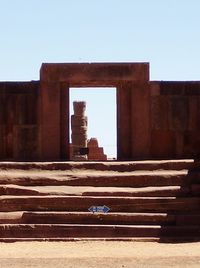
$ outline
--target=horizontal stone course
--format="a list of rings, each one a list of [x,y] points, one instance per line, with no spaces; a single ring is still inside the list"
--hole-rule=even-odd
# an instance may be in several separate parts
[[[108,206],[111,212],[153,212],[168,212],[177,210],[182,211],[198,210],[200,206],[200,198],[196,197],[187,198],[161,197],[96,197],[92,197],[88,196],[86,197],[56,196],[27,196],[8,196],[0,197],[0,211],[4,211],[4,212],[25,210],[50,211],[54,210],[61,211],[87,211],[89,207],[94,206],[98,206],[99,204]]]

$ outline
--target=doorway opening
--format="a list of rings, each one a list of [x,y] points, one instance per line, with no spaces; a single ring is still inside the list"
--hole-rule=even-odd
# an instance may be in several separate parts
[[[112,87],[107,88],[103,87],[82,87],[80,88],[74,87],[70,89],[70,114],[69,123],[70,151],[70,159],[72,160],[74,156],[73,154],[72,135],[72,131],[77,135],[76,130],[72,130],[73,120],[77,120],[71,118],[75,116],[74,111],[73,102],[85,102],[85,113],[84,115],[87,122],[87,148],[80,148],[80,155],[86,155],[87,160],[117,160],[117,125],[116,92],[116,88]]]

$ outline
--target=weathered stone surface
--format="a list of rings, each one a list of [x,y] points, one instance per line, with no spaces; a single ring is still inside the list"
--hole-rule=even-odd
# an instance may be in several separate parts
[[[106,184],[106,187],[151,187],[155,185],[158,186],[183,186],[187,185],[191,183],[199,183],[200,179],[200,174],[196,172],[190,172],[188,175],[186,171],[178,172],[164,172],[160,171],[156,172],[150,172],[134,172],[131,174],[99,174],[97,175],[88,173],[84,174],[86,175],[75,172],[74,174],[65,173],[44,174],[45,175],[39,174],[19,174],[12,175],[12,173],[5,173],[0,176],[0,184],[10,184],[26,186],[39,186],[48,185],[57,186],[61,185],[66,186],[85,186],[104,187]]]
[[[159,96],[155,96],[157,97],[152,98],[151,103],[151,128],[154,130],[158,130],[167,131],[169,128],[169,102],[167,97]]]
[[[56,81],[54,80],[65,81],[70,81],[72,86],[88,85],[88,83],[92,83],[93,86],[99,83],[104,87],[113,85],[113,82],[118,83],[125,81],[149,81],[149,63],[63,63],[53,64],[43,63],[40,72],[41,76],[41,80],[47,81],[51,80]]]
[[[102,162],[72,162],[74,161],[66,162],[0,162],[0,170],[4,171],[7,170],[25,170],[31,172],[31,170],[44,171],[66,171],[66,173],[77,169],[82,170],[97,171],[113,171],[122,172],[126,172],[137,171],[135,172],[142,171],[159,171],[163,170],[168,171],[184,172],[186,175],[188,170],[192,171],[199,170],[200,162],[198,159],[180,159],[178,160],[155,160],[133,161],[128,161],[120,162],[122,161]],[[42,175],[39,172],[38,175]],[[186,171],[181,171],[185,169]],[[2,173],[1,171],[0,177]],[[30,174],[27,175],[30,176]]]
[[[20,212],[0,212],[0,224],[6,223],[9,224],[13,223],[28,224],[110,224],[115,224],[120,225],[118,224],[130,225],[134,222],[135,224],[142,225],[146,224],[151,225],[166,223],[170,224],[175,223],[176,216],[172,214],[160,213],[111,213],[107,214],[99,213],[98,214],[86,212],[37,212],[27,212],[22,211]]]
[[[33,82],[1,82],[0,85],[0,153],[0,160],[11,159],[9,160],[17,159],[15,160],[32,159],[39,159],[39,130],[38,126],[39,122],[39,112],[38,114],[39,106],[38,107],[39,99],[39,81]],[[30,128],[33,130],[29,132]]]
[[[0,238],[21,238],[25,237],[34,238],[57,238],[61,240],[64,237],[72,238],[77,237],[94,237],[103,237],[107,238],[112,237],[160,237],[158,238],[166,237],[170,237],[170,235],[174,237],[178,237],[183,239],[188,236],[193,236],[199,239],[200,235],[200,228],[197,226],[163,226],[157,225],[153,226],[145,225],[147,226],[135,225],[120,225],[96,225],[76,224],[48,224],[44,225],[40,224],[4,224],[0,226]]]
[[[88,156],[88,160],[101,161],[105,161],[107,160],[107,156],[104,153],[104,151],[102,147],[99,147],[98,142],[96,138],[92,138],[88,140],[87,144],[89,151]]]
[[[20,163],[0,163],[0,167],[7,168],[0,171],[0,241],[8,241],[39,240],[43,239],[48,240],[66,241],[72,239],[103,239],[147,241],[149,239],[163,241],[200,241],[200,230],[199,225],[200,215],[199,211],[200,207],[199,189],[200,181],[200,172],[194,168],[199,166],[198,161],[187,160],[167,161],[144,161],[123,163],[121,168],[117,167],[120,162],[88,163]],[[99,212],[92,213],[88,211],[91,206],[106,206],[110,209],[107,213]],[[189,169],[187,170],[169,170],[176,167]],[[24,169],[17,170],[9,169],[17,166]],[[101,169],[94,172],[95,165]],[[143,167],[148,170],[134,170]],[[99,171],[103,168],[107,168],[107,171]],[[167,170],[160,170],[166,166]],[[132,186],[127,187],[131,182]],[[71,184],[76,186],[68,186]]]
[[[32,225],[24,224],[15,225],[9,224],[11,225],[0,225],[0,239],[5,237],[9,238],[16,237],[20,238],[21,237],[27,237],[27,236],[35,238],[39,237],[40,238],[57,237],[55,238],[72,237],[88,237],[88,233],[90,237],[111,237],[115,236],[120,237],[142,237],[140,236],[147,237],[159,237],[161,230],[160,226],[129,226],[107,225],[109,226],[103,225],[86,225],[80,224],[74,225],[66,224],[58,224],[60,225],[52,224],[41,225],[39,224],[35,225],[31,224]]]
[[[73,63],[75,64],[42,64],[40,81],[22,82],[0,82],[0,160],[31,160],[31,159],[48,161],[57,160],[70,160],[69,129],[69,87],[77,86],[82,87],[87,86],[116,87],[117,95],[117,160],[151,159],[158,158],[195,158],[200,156],[199,141],[200,95],[200,81],[149,81],[149,63]],[[158,141],[163,141],[163,137],[168,137],[162,152],[159,147],[154,145],[155,139],[152,133],[159,130],[156,134]],[[86,127],[86,122],[80,118],[72,121],[72,126],[77,126],[77,122]],[[176,142],[167,135],[173,130]]]
[[[150,95],[149,84],[147,84],[133,83],[131,93],[131,121],[130,119],[131,125],[131,144],[128,146],[131,146],[131,159],[149,159],[150,155],[151,136],[150,125],[151,125],[150,118],[151,120],[150,113]],[[126,137],[123,138],[126,139]]]
[[[165,197],[184,196],[188,194],[192,194],[196,196],[200,193],[199,185],[193,185],[192,192],[189,186],[183,186],[185,187],[177,186],[160,186],[138,187],[135,188],[131,187],[106,187],[84,186],[62,186],[64,185],[56,186],[31,186],[9,185],[0,185],[0,195],[15,195],[38,196],[53,195],[60,196],[64,195],[69,196],[109,196],[140,197],[144,196],[151,197],[153,196],[158,197],[162,196]]]
[[[195,214],[193,213],[189,215],[185,214],[187,215],[177,215],[176,218],[176,224],[179,225],[185,226],[190,225],[196,226],[200,225],[200,214]]]
[[[162,159],[163,158],[170,158],[170,156],[176,157],[176,139],[175,134],[173,131],[159,130],[152,130],[151,135],[152,142],[151,145],[151,154],[153,157],[154,158]]]
[[[73,101],[74,115],[71,116],[71,126],[72,132],[71,136],[72,140],[72,159],[75,160],[82,160],[87,159],[87,155],[81,155],[81,149],[86,148],[87,146],[87,118],[85,115],[86,106],[86,102],[75,101],[74,103]]]
[[[184,130],[188,128],[188,121],[189,113],[188,98],[184,97],[180,96],[182,97],[171,97],[169,103],[170,101],[170,108],[169,113],[170,113],[169,117],[170,121],[170,129],[173,130],[177,131]]]
[[[161,197],[94,197],[86,196],[88,197],[64,196],[29,196],[27,199],[27,196],[0,196],[0,211],[4,212],[15,211],[36,211],[34,210],[41,211],[87,211],[92,206],[102,206],[105,204],[110,208],[110,212],[174,212],[178,210],[179,212],[186,211],[192,211],[190,210],[198,211],[200,207],[200,198],[196,197],[187,198]]]

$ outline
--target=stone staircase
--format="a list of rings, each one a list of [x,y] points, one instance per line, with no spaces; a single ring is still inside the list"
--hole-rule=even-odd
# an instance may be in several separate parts
[[[173,242],[194,241],[200,241],[200,162],[192,160],[167,160],[161,161],[113,162],[53,162],[44,163],[0,162],[0,241],[37,241],[48,240],[53,241],[94,240],[119,240]],[[110,209],[106,214],[102,211],[93,213],[88,210],[92,207],[101,209],[105,206]]]

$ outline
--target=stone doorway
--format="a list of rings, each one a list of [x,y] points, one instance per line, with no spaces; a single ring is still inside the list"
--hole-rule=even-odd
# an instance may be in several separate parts
[[[87,131],[87,138],[89,143],[89,147],[91,146],[95,139],[97,139],[98,148],[89,148],[88,154],[88,160],[117,160],[117,120],[116,97],[117,89],[114,87],[104,88],[106,87],[76,87],[70,88],[69,95],[70,108],[69,125],[69,131],[70,145],[71,143],[71,126],[70,119],[74,112],[73,109],[73,101],[86,101],[86,114],[88,122]],[[71,149],[70,157],[72,160],[72,148]],[[106,158],[104,157],[106,154]]]
[[[117,92],[117,155],[117,160],[130,160],[138,158],[144,158],[148,157],[149,149],[149,141],[150,137],[149,130],[149,99],[149,63],[57,63],[46,63],[42,65],[40,72],[40,133],[39,137],[40,151],[40,160],[69,160],[69,106],[65,105],[69,102],[69,88],[74,87],[115,87]]]

